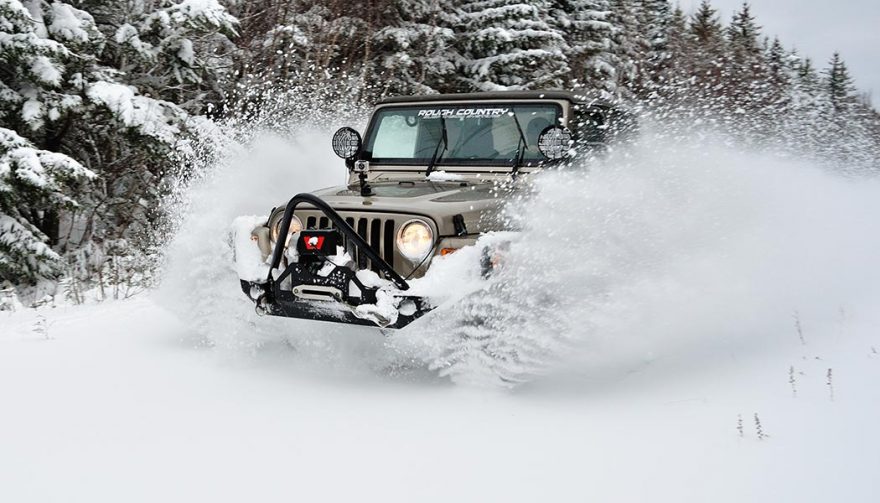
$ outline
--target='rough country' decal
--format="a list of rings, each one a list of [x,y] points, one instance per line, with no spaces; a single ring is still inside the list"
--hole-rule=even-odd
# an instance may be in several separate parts
[[[508,114],[511,110],[508,108],[459,108],[455,109],[423,109],[418,111],[418,117],[426,119],[441,118],[496,118]]]

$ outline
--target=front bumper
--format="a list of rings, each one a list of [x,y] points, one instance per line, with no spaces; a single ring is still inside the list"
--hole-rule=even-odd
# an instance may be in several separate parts
[[[262,314],[315,321],[331,322],[384,328],[401,329],[408,325],[433,309],[423,298],[411,296],[401,297],[401,305],[392,319],[369,312],[358,312],[357,306],[336,300],[307,300],[298,298],[292,291],[277,290],[272,297],[264,296],[266,285],[241,280],[242,291],[254,302],[258,311]]]
[[[321,199],[311,194],[299,194],[288,202],[279,230],[279,236],[287,236],[293,213],[299,203],[306,203],[325,215],[333,228],[344,240],[343,250],[353,249],[358,260],[341,261],[338,256],[301,249],[301,240],[308,240],[311,233],[330,240],[326,230],[301,231],[290,244],[298,250],[291,258],[282,239],[275,244],[265,280],[241,279],[241,289],[254,302],[259,313],[278,316],[319,321],[326,321],[389,328],[403,328],[432,309],[429,303],[420,297],[406,295],[409,285],[340,215]],[[373,271],[359,269],[364,257],[368,259],[371,267],[377,269],[382,276]],[[236,257],[244,255],[237,250]]]

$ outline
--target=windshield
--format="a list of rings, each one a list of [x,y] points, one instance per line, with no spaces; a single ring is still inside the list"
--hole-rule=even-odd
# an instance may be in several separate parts
[[[523,166],[532,166],[544,159],[537,147],[537,138],[546,127],[558,124],[562,108],[555,104],[492,104],[482,105],[464,104],[460,105],[433,105],[380,108],[374,116],[365,146],[365,155],[374,163],[397,165],[427,165],[436,154],[436,166],[511,166],[515,163],[524,135],[526,145],[522,154]]]

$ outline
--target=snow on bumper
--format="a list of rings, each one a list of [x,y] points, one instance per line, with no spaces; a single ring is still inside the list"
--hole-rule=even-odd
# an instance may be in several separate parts
[[[272,271],[271,282],[269,278],[271,259],[265,251],[271,249],[271,243],[261,243],[261,239],[268,239],[268,230],[264,226],[267,217],[246,216],[237,218],[232,223],[231,242],[234,250],[235,270],[239,277],[242,290],[256,305],[259,312],[272,315],[321,321],[328,321],[396,328],[401,328],[431,309],[424,299],[408,295],[371,270],[357,270],[354,260],[341,248],[337,248],[335,255],[328,256],[322,267],[311,277],[312,281],[299,282],[293,277],[304,272],[295,266],[298,259],[295,247],[286,250],[285,257],[291,265]],[[350,303],[345,300],[369,298],[371,302]],[[342,284],[333,279],[340,276],[351,277]]]
[[[259,237],[254,234],[255,229],[262,226],[266,221],[266,217],[252,216],[244,216],[234,219],[232,226],[232,243],[234,254],[235,270],[241,280],[256,283],[265,282],[270,268],[266,257],[258,244]]]

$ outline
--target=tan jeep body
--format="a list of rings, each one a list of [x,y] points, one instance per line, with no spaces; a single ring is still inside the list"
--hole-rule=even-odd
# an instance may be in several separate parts
[[[537,152],[535,141],[541,127],[559,126],[573,130],[575,138],[583,145],[604,144],[607,133],[603,128],[613,110],[610,106],[562,91],[517,91],[446,95],[433,95],[387,98],[377,103],[364,137],[366,149],[373,135],[382,135],[376,118],[392,117],[395,110],[416,109],[419,117],[443,116],[442,142],[434,148],[433,157],[438,157],[430,176],[426,176],[431,162],[424,161],[430,152],[416,162],[384,162],[369,151],[359,151],[357,157],[339,162],[349,169],[348,185],[323,189],[312,193],[323,201],[401,277],[408,279],[424,276],[435,256],[447,254],[474,243],[486,232],[509,230],[501,214],[508,197],[522,188],[530,175],[550,164]],[[446,126],[471,119],[463,116],[496,113],[496,109],[513,111],[523,116],[507,131],[517,131],[515,136],[502,139],[509,148],[516,139],[518,159],[503,158],[495,148],[499,141],[487,148],[499,159],[478,159],[471,163],[464,157],[444,159],[442,154],[457,148],[461,156],[467,155],[468,141],[474,142],[460,125],[457,147],[452,147]],[[433,239],[431,251],[423,260],[414,261],[401,254],[397,243],[402,227],[414,220],[421,221],[430,228]],[[287,204],[280,204],[272,212],[266,223],[252,230],[252,239],[257,242],[264,260],[270,260],[276,247],[272,230],[280,226]],[[338,228],[325,213],[309,203],[302,203],[292,212],[306,231]],[[352,250],[353,268],[372,270],[384,279],[388,274],[381,264],[366,257],[362,251]],[[557,112],[555,123],[551,124],[545,117],[548,106]],[[327,301],[344,303],[345,293]],[[368,185],[368,195],[363,195],[362,181]],[[355,166],[369,169],[366,174],[359,173]],[[535,105],[531,122],[527,112]],[[337,321],[352,321],[352,317],[340,317]],[[293,314],[281,314],[294,317],[312,317]],[[268,309],[271,314],[279,314],[278,310]],[[521,145],[520,138],[525,139],[528,145]],[[374,319],[369,319],[373,324],[382,325]],[[259,304],[259,300],[246,291]]]

